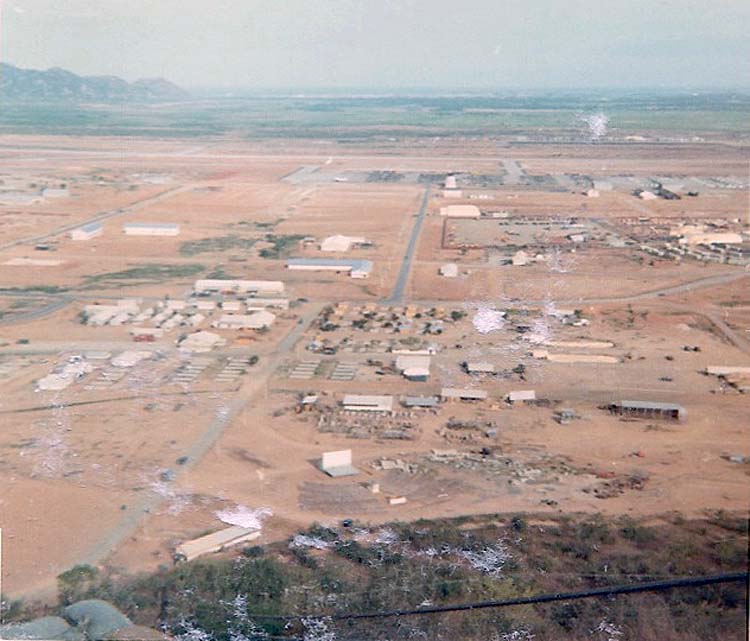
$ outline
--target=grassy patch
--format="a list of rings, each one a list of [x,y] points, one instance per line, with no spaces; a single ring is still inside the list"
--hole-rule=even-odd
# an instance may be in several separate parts
[[[191,277],[205,270],[205,266],[200,264],[192,264],[174,265],[153,263],[115,272],[109,272],[85,277],[85,286],[104,284],[123,284],[123,282],[132,281],[151,283],[156,283],[181,278]],[[127,283],[132,285],[137,283]]]
[[[611,518],[595,515],[494,515],[420,521],[369,528],[312,526],[291,540],[238,552],[231,558],[214,556],[135,577],[69,572],[61,577],[61,601],[99,597],[114,603],[137,622],[155,627],[164,623],[177,636],[196,628],[217,641],[240,637],[261,638],[253,625],[261,625],[268,633],[302,637],[305,631],[296,624],[287,629],[270,620],[248,621],[248,613],[350,613],[501,599],[630,583],[666,577],[736,571],[744,568],[744,538],[727,537],[726,526],[737,527],[730,514],[707,520],[665,520],[654,525],[631,518]],[[743,585],[728,585],[561,603],[423,617],[358,622],[352,627],[331,623],[339,639],[379,639],[436,638],[476,641],[502,637],[497,634],[527,629],[537,641],[607,638],[591,634],[606,620],[625,639],[743,639]],[[244,596],[239,615],[237,594]]]
[[[264,241],[272,243],[273,247],[263,248],[259,253],[260,257],[268,259],[277,259],[287,255],[305,236],[296,234],[284,235],[266,234]]]
[[[221,252],[234,249],[247,250],[251,249],[256,242],[256,239],[244,238],[234,235],[226,235],[224,236],[188,241],[182,243],[179,250],[180,254],[186,256],[192,256],[197,254],[213,252]]]
[[[67,292],[69,289],[52,285],[33,285],[26,287],[4,287],[0,288],[0,293],[35,293],[54,294]]]

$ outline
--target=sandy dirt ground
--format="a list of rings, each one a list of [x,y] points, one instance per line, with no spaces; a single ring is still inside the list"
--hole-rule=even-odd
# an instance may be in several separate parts
[[[221,527],[216,511],[239,505],[272,510],[258,542],[281,540],[301,526],[353,517],[366,522],[502,511],[582,511],[647,515],[677,510],[694,516],[709,508],[748,512],[748,467],[722,458],[723,453],[748,456],[749,396],[702,372],[709,365],[750,366],[750,274],[740,266],[656,260],[634,246],[562,246],[558,263],[543,261],[522,267],[501,264],[502,248],[445,249],[439,207],[459,201],[511,215],[595,219],[626,240],[634,236],[628,220],[644,217],[677,222],[712,219],[736,220],[746,214],[747,190],[710,188],[694,199],[643,201],[620,189],[587,199],[579,191],[513,186],[470,190],[484,198],[447,201],[434,183],[402,302],[389,304],[426,185],[415,182],[340,181],[310,178],[300,185],[286,178],[305,167],[317,167],[321,175],[364,175],[368,172],[504,174],[510,158],[528,175],[586,174],[599,180],[614,176],[734,177],[746,174],[746,149],[719,144],[647,145],[502,146],[477,140],[379,141],[370,146],[307,141],[159,140],[1,136],[0,179],[15,188],[66,182],[71,197],[0,208],[0,521],[4,536],[4,588],[9,596],[49,595],[59,573],[84,560],[134,571],[170,564],[176,543]],[[188,295],[196,278],[216,276],[284,281],[294,306],[266,333],[219,331],[228,344],[206,356],[206,366],[191,383],[175,384],[175,374],[186,361],[174,345],[185,328],[176,328],[148,347],[155,355],[110,382],[106,361],[62,392],[37,392],[35,382],[83,350],[133,350],[128,326],[87,327],[79,317],[84,305],[124,297],[143,298],[144,304]],[[382,424],[410,424],[408,441],[383,438],[379,421],[368,439],[320,430],[319,417],[335,414],[344,393],[436,395],[443,386],[486,389],[490,399],[480,404],[444,403],[436,411],[398,410]],[[288,257],[339,257],[319,251],[319,241],[333,234],[364,236],[374,243],[345,255],[374,261],[372,277],[359,281],[344,274],[288,271]],[[422,335],[422,320],[396,334],[392,327],[352,328],[362,304],[372,304],[378,315],[400,315],[412,303],[423,320],[437,306],[445,317],[442,334]],[[385,350],[389,341],[400,346],[431,342],[438,346],[427,382],[409,382],[387,369],[395,357]],[[600,407],[624,398],[675,403],[687,408],[686,421],[623,420]],[[321,452],[351,448],[359,476],[332,480],[317,469]],[[123,235],[125,222],[169,222],[181,225],[178,237],[144,238]],[[612,363],[551,363],[530,354],[542,346],[553,353],[612,356]],[[354,310],[330,333],[315,325],[321,307],[344,301]],[[481,335],[472,322],[479,310],[512,310],[503,328]],[[216,378],[231,357],[259,356],[259,363],[230,383]],[[100,218],[105,232],[90,241],[71,241],[68,228]],[[553,343],[611,342],[598,349],[537,344],[516,328],[524,323]],[[471,377],[461,367],[466,360],[491,361],[503,374],[492,378]],[[533,388],[541,404],[512,407],[503,401],[508,392]],[[308,380],[288,378],[296,363],[320,360],[320,371]],[[321,409],[297,414],[294,409],[303,393],[319,393]],[[564,325],[552,312],[576,308],[588,324]],[[328,378],[338,363],[355,367],[352,381]],[[338,346],[335,354],[315,354],[306,348],[317,339]],[[448,280],[437,274],[443,262],[457,262],[460,277]],[[560,408],[572,408],[577,418],[564,426],[553,419]],[[477,424],[460,430],[446,429],[450,419]],[[433,450],[456,450],[444,460],[436,460]],[[369,480],[381,484],[379,495],[364,488]],[[260,254],[286,238],[276,255]],[[393,496],[406,496],[405,505],[388,505]],[[396,469],[381,469],[381,460],[396,461]],[[60,261],[55,265],[30,265],[28,261]],[[465,315],[450,321],[451,310]]]

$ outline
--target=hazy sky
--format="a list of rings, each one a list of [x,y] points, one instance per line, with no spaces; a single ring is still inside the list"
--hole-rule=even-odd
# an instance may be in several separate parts
[[[22,67],[41,68],[60,66],[85,75],[112,74],[128,78],[163,76],[185,87],[406,87],[531,88],[659,86],[668,87],[750,87],[750,0],[453,0],[59,0],[2,0],[2,60]]]

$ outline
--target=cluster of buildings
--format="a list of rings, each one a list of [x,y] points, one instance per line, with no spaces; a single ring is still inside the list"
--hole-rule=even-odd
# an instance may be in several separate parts
[[[48,199],[70,198],[70,192],[66,183],[42,183],[14,180],[8,181],[2,180],[0,183],[0,205],[9,205],[18,206],[33,205],[44,201]]]
[[[82,313],[82,321],[89,326],[112,326],[133,325],[130,332],[135,341],[154,342],[166,332],[178,327],[192,328],[196,329],[210,322],[211,327],[232,330],[260,330],[271,327],[277,318],[269,309],[285,310],[289,308],[289,300],[283,297],[285,289],[282,281],[204,280],[197,280],[194,285],[193,295],[183,299],[165,299],[144,307],[141,299],[120,299],[110,304],[95,304],[85,306]]]
[[[453,402],[481,402],[489,399],[489,391],[476,388],[460,388],[442,387],[438,395],[405,395],[399,400],[405,408],[436,408],[440,403]],[[394,412],[395,400],[392,395],[374,395],[346,394],[341,401],[341,405],[344,410],[356,412],[372,412],[389,414]],[[537,400],[535,390],[519,390],[509,392],[503,397],[506,402],[511,405],[518,403],[533,403]]]
[[[670,228],[668,238],[664,238],[657,245],[653,241],[641,243],[640,247],[645,253],[662,258],[669,258],[677,260],[688,258],[706,262],[713,262],[725,264],[745,265],[750,263],[750,245],[741,232],[702,225],[681,225]]]

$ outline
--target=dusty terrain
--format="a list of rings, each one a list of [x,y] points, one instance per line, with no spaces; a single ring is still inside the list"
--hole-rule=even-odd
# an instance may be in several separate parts
[[[727,460],[721,454],[749,456],[750,397],[702,370],[711,365],[750,366],[750,271],[740,265],[656,259],[640,250],[636,241],[616,247],[599,241],[534,248],[553,257],[525,266],[504,265],[504,248],[443,249],[441,207],[458,202],[517,217],[595,219],[623,242],[632,238],[626,219],[724,220],[740,229],[747,216],[748,190],[707,185],[696,198],[642,201],[620,187],[592,199],[564,186],[563,174],[584,174],[599,180],[615,176],[735,179],[747,175],[747,149],[716,144],[493,147],[479,141],[446,141],[412,147],[390,143],[376,150],[333,142],[317,149],[309,142],[173,141],[7,136],[0,139],[0,174],[8,185],[67,183],[71,196],[27,205],[0,205],[0,520],[4,535],[3,586],[9,596],[42,594],[54,587],[55,576],[77,563],[99,563],[139,570],[170,562],[175,543],[221,527],[216,510],[237,505],[271,508],[260,542],[282,538],[299,526],[351,517],[370,522],[497,511],[576,511],[646,514],[675,510],[697,516],[708,508],[748,511],[748,465]],[[126,297],[151,302],[185,297],[198,277],[283,280],[292,305],[267,332],[219,330],[227,345],[203,356],[211,361],[191,383],[175,383],[174,374],[188,359],[174,345],[186,328],[176,328],[146,347],[132,343],[128,325],[92,327],[80,323],[83,305]],[[356,438],[318,430],[319,415],[334,411],[343,394],[437,394],[443,386],[486,389],[490,399],[478,404],[444,403],[435,410],[398,410],[391,422],[413,424],[413,439]],[[35,382],[74,355],[93,350],[116,352],[146,348],[155,354],[110,383],[94,384],[113,368],[97,361],[95,370],[60,392],[35,392]],[[345,255],[374,261],[371,278],[285,269],[287,257],[343,257],[319,251],[319,241],[332,234],[364,236],[374,243]],[[429,341],[438,347],[427,382],[409,382],[394,372],[375,373],[396,358],[384,346],[400,340],[406,346]],[[623,398],[678,403],[687,409],[686,421],[622,420],[599,407]],[[497,187],[465,187],[465,199],[444,199],[440,181],[378,180],[374,172],[497,175]],[[352,328],[359,306],[369,303],[381,314],[403,315],[405,305],[414,304],[421,319],[396,334],[391,327]],[[322,451],[352,448],[359,476],[332,480],[316,469]],[[428,182],[430,191],[402,299],[391,301]],[[177,237],[132,237],[122,233],[124,222],[179,223]],[[530,355],[541,346],[552,352],[614,356],[614,363],[554,363]],[[482,335],[471,321],[483,307],[510,311],[505,326]],[[325,305],[351,303],[336,330],[323,332],[316,321]],[[229,358],[255,356],[260,360],[234,381],[216,380]],[[472,378],[460,368],[466,360],[491,361],[503,374],[493,378]],[[90,220],[101,220],[104,234],[88,241],[72,241],[67,231]],[[503,401],[509,391],[531,389],[546,403],[512,407]],[[527,176],[552,176],[536,186],[508,183],[508,158]],[[421,335],[423,320],[436,307],[445,310],[442,334]],[[306,380],[288,378],[296,363],[321,360],[321,372]],[[321,394],[318,410],[296,414],[294,408],[303,393]],[[357,365],[352,381],[330,380],[335,362]],[[307,347],[318,338],[337,346],[336,354],[312,353]],[[575,309],[588,324],[563,323],[556,310]],[[612,342],[606,349],[548,346],[583,341]],[[446,280],[437,271],[446,261],[459,264],[459,277]],[[480,424],[476,429],[445,431],[450,418]],[[565,425],[553,420],[559,408],[572,408],[577,418]],[[534,342],[516,328],[529,324],[545,340]],[[445,460],[436,460],[432,450],[457,450]],[[365,481],[379,482],[380,495],[363,488]],[[391,496],[406,496],[405,505],[387,505]],[[396,469],[383,470],[381,460],[398,461]]]

